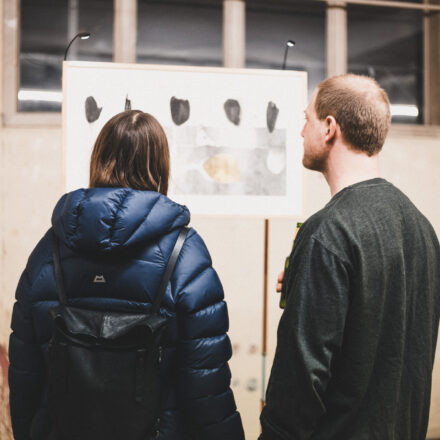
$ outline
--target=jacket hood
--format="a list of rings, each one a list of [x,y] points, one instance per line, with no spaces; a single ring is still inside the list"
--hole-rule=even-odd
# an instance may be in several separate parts
[[[74,191],[64,195],[57,204],[52,215],[52,224],[56,234],[69,248],[84,252],[110,252],[143,245],[189,223],[190,215],[188,208],[174,202],[167,197],[157,192],[136,190],[128,188],[89,188]]]

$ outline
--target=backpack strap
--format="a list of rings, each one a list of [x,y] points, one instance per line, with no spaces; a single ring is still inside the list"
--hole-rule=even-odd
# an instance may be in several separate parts
[[[164,295],[168,284],[172,275],[184,242],[189,231],[189,227],[183,227],[180,231],[161,281],[158,294],[153,304],[152,312],[156,314],[159,310]],[[60,303],[63,305],[67,305],[67,297],[64,286],[63,279],[62,270],[60,261],[59,240],[55,233],[53,231],[53,244],[52,248],[54,269],[57,291]]]
[[[67,298],[66,293],[64,287],[62,271],[60,260],[59,241],[57,236],[53,230],[53,243],[52,247],[53,261],[54,270],[56,282],[57,291],[60,303],[63,305],[67,305]]]
[[[160,285],[158,294],[153,304],[152,312],[155,314],[159,311],[160,306],[168,284],[172,275],[179,256],[181,250],[187,235],[189,231],[189,227],[183,227],[180,231],[170,257],[166,268]]]

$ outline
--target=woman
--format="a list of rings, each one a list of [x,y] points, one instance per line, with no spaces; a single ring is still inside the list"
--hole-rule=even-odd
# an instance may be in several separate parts
[[[48,343],[52,335],[50,311],[57,303],[58,299],[53,267],[52,248],[55,233],[60,243],[60,259],[69,303],[109,310],[138,311],[150,308],[180,230],[190,222],[189,210],[167,198],[170,162],[167,139],[161,125],[149,114],[134,110],[120,113],[108,121],[97,138],[91,158],[90,175],[90,188],[77,190],[63,196],[55,207],[52,218],[52,226],[33,251],[18,285],[11,326],[9,383],[12,425],[15,439],[47,439],[52,428],[47,402],[46,356]],[[161,367],[162,383],[162,412],[158,429],[158,437],[164,440],[197,439],[240,440],[244,438],[240,416],[236,409],[230,385],[230,373],[227,362],[231,355],[230,342],[226,333],[228,329],[228,315],[221,284],[212,266],[209,254],[200,236],[191,228],[183,245],[169,286],[162,302],[160,314],[169,318]]]

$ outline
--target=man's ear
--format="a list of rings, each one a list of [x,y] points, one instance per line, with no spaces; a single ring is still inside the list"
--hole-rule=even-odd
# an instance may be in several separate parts
[[[337,131],[337,124],[336,119],[332,116],[327,116],[325,120],[325,141],[328,143],[332,143],[335,139]]]

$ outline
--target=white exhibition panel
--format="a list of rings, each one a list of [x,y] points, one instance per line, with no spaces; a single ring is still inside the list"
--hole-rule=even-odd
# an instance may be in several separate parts
[[[63,126],[65,179],[67,192],[88,185],[90,156],[96,138],[103,125],[114,115],[124,110],[127,97],[132,107],[154,115],[165,129],[170,144],[171,160],[171,178],[169,196],[175,201],[187,205],[193,214],[234,215],[254,215],[263,217],[300,215],[302,210],[302,140],[300,136],[307,93],[307,76],[305,72],[241,69],[233,69],[105,63],[65,62],[63,66]]]

